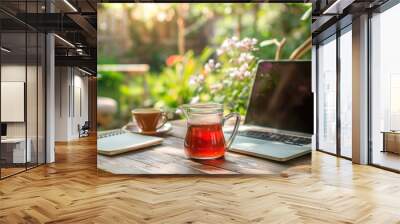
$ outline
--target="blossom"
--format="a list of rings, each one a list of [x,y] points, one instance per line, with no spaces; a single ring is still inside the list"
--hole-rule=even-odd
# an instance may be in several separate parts
[[[214,60],[215,59],[211,59],[205,64],[204,69],[205,73],[207,74],[217,69],[221,66],[221,64],[217,62],[216,64]]]
[[[236,46],[238,42],[238,38],[234,36],[230,38],[224,40],[219,49],[217,49],[217,55],[219,56],[225,53],[230,51]]]
[[[248,77],[252,76],[252,73],[250,71],[246,71],[245,73],[244,71],[244,77]]]
[[[184,58],[183,56],[179,55],[170,55],[166,60],[166,64],[167,66],[171,66],[179,62],[182,62]]]
[[[200,97],[198,96],[196,96],[192,98],[190,102],[191,104],[196,103],[198,103],[200,99]]]
[[[254,58],[254,56],[252,54],[245,52],[240,54],[238,60],[236,61],[240,64],[244,63],[248,63],[252,61]]]
[[[237,50],[241,52],[247,52],[257,50],[256,46],[258,42],[259,41],[255,38],[250,38],[246,37],[241,40],[234,36],[234,37],[224,40],[220,47],[217,50],[217,54],[218,56],[222,55],[226,53],[233,52]]]
[[[220,56],[224,54],[225,53],[224,49],[220,48],[218,50],[217,48],[217,52],[216,50],[218,56]]]
[[[234,68],[229,69],[228,73],[231,78],[235,78],[240,79],[241,77],[241,73],[238,68],[234,67]]]
[[[240,80],[242,80],[247,77],[250,77],[252,74],[252,72],[248,70],[249,68],[249,64],[247,63],[243,63],[242,65],[238,67],[234,67],[229,69],[228,72],[229,77]]]
[[[247,63],[245,63],[241,65],[239,69],[240,72],[243,73],[246,71],[247,71],[247,70],[249,66]]]
[[[240,50],[243,51],[252,51],[257,49],[255,47],[258,41],[256,38],[249,38],[247,37],[241,40],[242,41],[237,42],[235,47]]]
[[[202,75],[197,74],[199,75],[194,75],[189,78],[189,84],[192,85],[198,85],[204,83],[205,79],[206,78]]]

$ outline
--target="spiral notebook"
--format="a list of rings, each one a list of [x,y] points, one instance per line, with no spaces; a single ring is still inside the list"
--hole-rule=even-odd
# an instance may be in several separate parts
[[[119,130],[115,130],[104,132],[98,135],[97,144],[97,149],[99,154],[108,155],[110,156],[137,150],[145,148],[151,146],[157,145],[162,143],[163,139],[158,137],[148,136],[137,134],[132,133],[121,130],[117,129]]]

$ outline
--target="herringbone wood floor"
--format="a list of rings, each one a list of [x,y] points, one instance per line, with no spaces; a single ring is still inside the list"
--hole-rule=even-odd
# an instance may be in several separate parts
[[[96,169],[95,138],[87,138],[81,141],[57,145],[57,163],[43,166],[19,175],[0,181],[0,223],[172,223],[381,223],[400,223],[400,175],[371,167],[353,165],[348,161],[320,153],[313,153],[312,173],[307,173],[286,176],[199,177],[140,177],[112,176],[108,174],[99,174]]]

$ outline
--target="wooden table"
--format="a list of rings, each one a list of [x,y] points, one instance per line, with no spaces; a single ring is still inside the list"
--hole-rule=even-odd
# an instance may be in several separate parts
[[[106,156],[98,154],[97,159],[97,167],[104,171],[116,174],[130,174],[134,175],[153,174],[169,175],[174,174],[193,175],[210,174],[214,175],[227,174],[233,175],[248,174],[256,174],[279,175],[285,176],[298,173],[309,172],[309,166],[311,162],[311,154],[283,163],[249,156],[231,152],[227,152],[224,158],[213,160],[192,160],[187,158],[184,152],[183,145],[183,139],[186,129],[184,121],[174,121],[172,124],[173,128],[168,134],[164,136],[164,141],[162,145],[152,147],[137,151],[122,154],[115,156]]]

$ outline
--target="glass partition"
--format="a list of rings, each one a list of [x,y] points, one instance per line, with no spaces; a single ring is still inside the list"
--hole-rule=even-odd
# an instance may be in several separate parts
[[[371,123],[370,136],[372,141],[370,158],[372,163],[376,165],[399,171],[400,169],[400,71],[400,66],[398,54],[400,51],[400,33],[396,28],[400,19],[400,3],[382,13],[376,14],[371,18],[371,75],[371,80],[370,117]]]
[[[336,36],[331,36],[326,42],[319,45],[317,54],[318,54],[318,117],[318,150],[325,151],[331,153],[336,153],[336,90],[336,79],[337,75],[336,70]]]
[[[0,148],[0,178],[4,178],[11,175],[21,172],[45,162],[45,69],[44,69],[46,53],[45,52],[45,35],[17,19],[11,14],[0,12],[0,45],[1,49],[0,66],[0,91],[1,95],[0,100],[1,141]],[[29,2],[27,6],[25,1],[21,1],[16,5],[12,2],[0,2],[0,7],[6,6],[16,10],[17,15],[21,16],[25,12],[32,13],[36,13],[43,10],[40,4],[41,1]]]
[[[349,26],[343,30],[340,39],[340,99],[340,155],[349,158],[353,157],[352,156],[352,35],[351,26]]]
[[[38,47],[37,49],[38,41],[38,37],[37,33],[33,32],[27,32],[27,49],[28,54],[27,69],[27,94],[26,100],[27,108],[26,106],[27,118],[27,139],[28,147],[27,149],[31,151],[30,155],[31,159],[27,164],[28,168],[33,167],[37,165],[38,153],[37,129],[38,125],[38,113],[37,109],[38,101],[38,90],[37,86],[38,76]]]
[[[46,125],[45,116],[45,103],[46,95],[45,97],[46,92],[45,90],[46,86],[45,82],[46,80],[45,76],[46,54],[45,47],[46,43],[45,34],[41,33],[38,33],[38,49],[37,80],[37,161],[38,165],[45,163],[46,159],[46,154],[45,147],[46,149],[45,138],[45,123]]]
[[[1,115],[2,137],[0,146],[1,150],[2,167],[1,174],[3,178],[25,170],[27,162],[31,162],[31,155],[30,144],[26,142],[27,137],[26,114],[26,82],[27,68],[26,64],[27,56],[27,50],[26,45],[27,37],[26,32],[2,32],[1,37],[2,56],[1,59],[1,107],[0,105]]]

